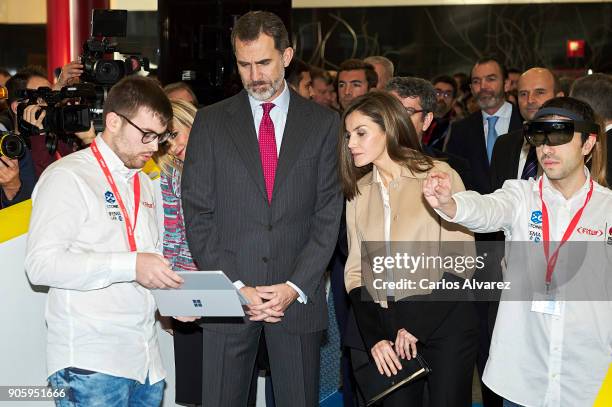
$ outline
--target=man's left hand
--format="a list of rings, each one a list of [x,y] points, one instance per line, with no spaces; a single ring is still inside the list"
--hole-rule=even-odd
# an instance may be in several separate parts
[[[283,313],[299,296],[295,289],[285,283],[268,286],[260,286],[256,287],[257,292],[265,301],[263,304],[252,306],[253,310],[262,311],[262,315],[249,318],[253,321],[278,322],[281,318],[267,318],[267,315],[270,310]]]

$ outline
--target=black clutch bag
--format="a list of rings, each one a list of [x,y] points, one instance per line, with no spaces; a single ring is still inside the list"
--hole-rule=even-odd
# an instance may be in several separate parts
[[[402,369],[395,375],[388,377],[384,374],[380,374],[374,362],[372,361],[354,370],[355,379],[366,401],[366,405],[370,406],[383,398],[395,390],[403,386],[411,383],[424,377],[432,371],[423,358],[418,353],[417,356],[409,360],[401,359]]]

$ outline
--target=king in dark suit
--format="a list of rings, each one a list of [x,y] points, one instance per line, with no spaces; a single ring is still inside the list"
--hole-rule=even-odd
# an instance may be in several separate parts
[[[263,330],[268,351],[276,405],[282,406],[318,406],[319,347],[328,321],[323,277],[337,239],[342,206],[342,199],[338,181],[336,150],[339,123],[337,114],[301,97],[289,89],[283,78],[285,69],[293,55],[285,26],[276,15],[266,12],[249,12],[238,20],[232,32],[232,41],[244,90],[237,95],[199,111],[194,123],[183,173],[182,193],[189,246],[198,265],[203,269],[224,271],[250,302],[247,312],[249,318],[232,322],[206,321],[202,324],[204,335],[203,406],[245,406],[260,336]]]

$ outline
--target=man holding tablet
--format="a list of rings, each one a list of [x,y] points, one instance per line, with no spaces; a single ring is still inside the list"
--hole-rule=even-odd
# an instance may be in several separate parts
[[[169,264],[159,253],[160,247],[155,196],[152,182],[139,171],[161,144],[170,136],[167,125],[172,116],[171,103],[156,83],[146,78],[133,76],[123,79],[110,90],[104,105],[105,130],[92,143],[90,148],[73,153],[50,165],[42,175],[33,193],[33,207],[28,238],[25,268],[32,284],[49,286],[46,314],[48,330],[47,363],[50,384],[55,389],[67,389],[66,397],[56,399],[58,406],[80,405],[127,406],[137,405],[158,406],[162,400],[165,374],[161,359],[155,325],[155,302],[149,288],[178,288],[184,280],[169,268]]]

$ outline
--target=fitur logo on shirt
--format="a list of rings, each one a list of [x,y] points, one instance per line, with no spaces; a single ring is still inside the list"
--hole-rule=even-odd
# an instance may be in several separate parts
[[[119,206],[116,202],[116,199],[112,191],[106,191],[104,194],[104,199],[106,203],[105,205],[107,214],[111,220],[123,221],[123,217],[119,208]]]
[[[540,242],[542,239],[542,211],[538,210],[531,211],[530,220],[528,225],[529,235],[529,240],[535,242]]]

